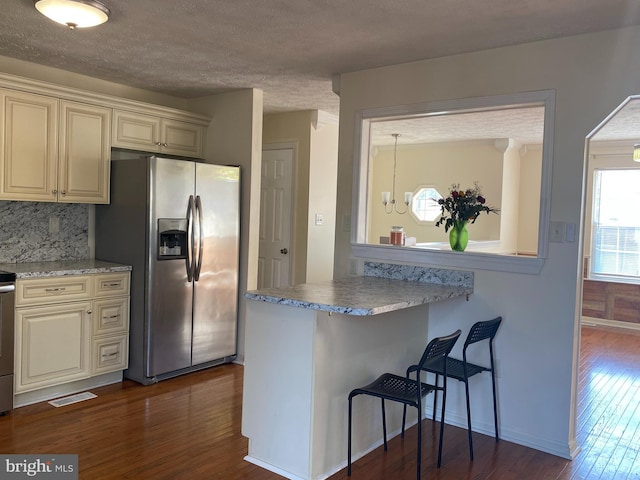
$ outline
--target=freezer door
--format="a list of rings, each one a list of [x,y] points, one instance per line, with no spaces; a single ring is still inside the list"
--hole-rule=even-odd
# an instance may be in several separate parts
[[[188,279],[187,264],[190,259],[162,256],[158,239],[158,227],[159,219],[190,219],[189,199],[193,194],[195,186],[195,163],[188,161],[154,157],[151,160],[151,179],[149,232],[149,283],[147,305],[147,349],[146,376],[152,377],[191,366],[192,309],[193,293],[192,282]],[[189,228],[193,227],[190,221]]]
[[[194,291],[193,347],[192,361],[194,365],[235,355],[236,349],[239,243],[239,221],[240,173],[238,167],[222,166],[198,163],[196,167],[196,202],[202,225],[201,234],[201,255],[197,259],[197,270],[195,274]]]

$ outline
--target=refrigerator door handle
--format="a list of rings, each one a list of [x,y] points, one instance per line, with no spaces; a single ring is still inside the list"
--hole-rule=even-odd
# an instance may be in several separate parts
[[[198,219],[198,232],[199,236],[198,249],[198,257],[194,272],[194,280],[198,281],[200,276],[203,256],[203,225],[202,219],[203,215],[201,198],[198,194],[196,197],[196,211]]]
[[[187,212],[188,231],[187,236],[189,244],[187,247],[186,266],[187,276],[188,282],[193,282],[193,275],[195,267],[194,245],[195,237],[194,224],[195,206],[193,195],[190,194]]]

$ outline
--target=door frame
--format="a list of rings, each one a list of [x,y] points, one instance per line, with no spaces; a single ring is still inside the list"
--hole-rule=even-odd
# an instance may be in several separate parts
[[[292,150],[291,177],[291,184],[289,185],[291,196],[291,208],[289,214],[290,229],[289,232],[289,253],[290,257],[289,268],[289,284],[293,285],[293,273],[295,270],[296,256],[295,239],[296,225],[295,221],[296,197],[295,193],[296,179],[296,161],[298,154],[298,147],[297,142],[283,142],[279,143],[262,144],[262,151],[279,150]],[[262,218],[260,218],[260,222],[262,222]]]

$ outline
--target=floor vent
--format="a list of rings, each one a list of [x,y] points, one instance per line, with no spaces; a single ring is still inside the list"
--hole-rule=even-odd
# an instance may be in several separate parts
[[[57,399],[47,402],[55,407],[60,407],[68,405],[97,397],[98,396],[90,392],[84,392],[76,394],[70,396]]]

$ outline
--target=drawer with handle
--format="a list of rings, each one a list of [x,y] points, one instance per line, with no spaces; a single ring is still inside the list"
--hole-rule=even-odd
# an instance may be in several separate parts
[[[95,275],[94,280],[94,297],[101,297],[121,295],[129,295],[129,280],[130,276],[129,272],[118,272],[116,273],[108,273]]]
[[[103,337],[93,340],[92,357],[92,374],[99,374],[126,369],[128,365],[128,335],[119,335],[121,336]]]
[[[118,297],[116,298],[104,298],[94,300],[93,319],[93,335],[100,335],[118,333],[123,333],[127,332],[129,325],[129,297]]]
[[[91,276],[85,275],[68,275],[70,276],[46,277],[19,279],[16,282],[16,297],[15,299],[16,307],[31,305],[37,305],[66,302],[89,299],[92,295],[92,280]]]

